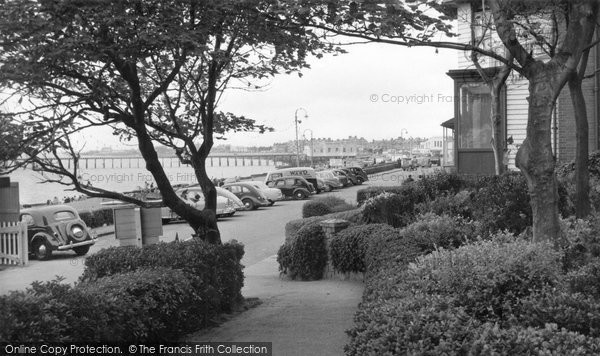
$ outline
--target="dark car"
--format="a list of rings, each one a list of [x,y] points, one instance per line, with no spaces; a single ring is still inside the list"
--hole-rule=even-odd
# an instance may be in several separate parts
[[[351,186],[357,184],[357,182],[356,177],[352,175],[352,176],[347,172],[341,169],[336,169],[332,171],[334,172],[334,174],[339,177],[341,181],[345,180],[344,186]]]
[[[363,182],[368,181],[368,176],[366,172],[361,168],[359,167],[353,166],[351,167],[346,167],[345,166],[344,171],[349,171],[353,173],[357,178],[358,182],[358,184],[362,184]]]
[[[288,197],[296,199],[304,199],[308,198],[311,194],[315,193],[315,187],[305,179],[303,177],[295,176],[288,176],[274,179],[268,183],[268,186],[271,187],[280,189],[284,197]]]
[[[243,203],[247,210],[253,210],[263,206],[270,206],[271,204],[267,197],[258,189],[254,185],[246,183],[241,182],[232,183],[223,185],[222,188],[226,189],[237,196]]]
[[[73,250],[78,255],[85,255],[96,241],[92,235],[84,221],[80,218],[76,210],[70,206],[66,205],[49,205],[51,206],[37,207],[22,210],[20,214],[20,221],[27,223],[29,252],[35,256],[38,260],[46,260],[52,255],[53,251]]]

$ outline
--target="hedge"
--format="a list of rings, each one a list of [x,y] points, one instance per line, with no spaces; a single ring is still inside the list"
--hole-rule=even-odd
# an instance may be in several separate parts
[[[218,310],[218,305],[210,286],[205,285],[197,278],[183,271],[166,268],[140,269],[135,271],[97,279],[92,282],[80,283],[73,287],[58,280],[43,283],[37,282],[25,291],[14,291],[0,298],[0,339],[6,342],[137,342],[175,341],[184,333],[193,331],[206,325]]]
[[[341,219],[346,220],[354,224],[361,224],[363,221],[363,217],[362,208],[357,208],[351,210],[334,213],[329,214],[320,216],[315,216],[307,218],[292,220],[288,222],[285,226],[285,237],[288,242],[292,240],[295,235],[303,226],[311,224],[317,224],[322,221],[330,219]]]
[[[296,234],[295,238],[291,242],[287,242],[282,245],[278,251],[277,260],[279,264],[279,270],[293,279],[298,278],[302,280],[318,280],[322,278],[328,261],[328,255],[324,230],[317,224],[308,224],[300,229]]]
[[[192,239],[184,242],[161,243],[140,248],[132,247],[113,247],[102,250],[86,258],[84,271],[79,281],[92,282],[99,278],[137,270],[142,268],[165,267],[182,270],[200,279],[204,285],[211,286],[216,292],[216,298],[220,301],[221,311],[229,312],[242,299],[241,290],[244,278],[240,261],[244,253],[243,246],[234,240],[220,245],[210,244],[199,239]]]
[[[114,225],[113,216],[113,209],[101,209],[99,210],[95,210],[87,212],[80,212],[79,215],[81,219],[85,222],[88,227],[93,228],[101,227],[105,225]]]
[[[335,234],[329,242],[329,251],[333,268],[337,271],[343,273],[353,272],[354,273],[361,273],[366,271],[365,257],[368,243],[372,235],[386,231],[393,230],[388,224],[369,224],[349,227]]]
[[[338,197],[334,196],[327,196],[308,201],[304,203],[302,211],[302,217],[305,218],[315,216],[320,216],[330,214],[336,212],[341,212],[351,210],[356,208],[344,200]]]

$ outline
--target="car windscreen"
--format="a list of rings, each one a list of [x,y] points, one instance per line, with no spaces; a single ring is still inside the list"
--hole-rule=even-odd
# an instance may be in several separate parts
[[[58,211],[53,214],[53,216],[55,221],[60,221],[76,219],[76,217],[74,213],[70,211]]]

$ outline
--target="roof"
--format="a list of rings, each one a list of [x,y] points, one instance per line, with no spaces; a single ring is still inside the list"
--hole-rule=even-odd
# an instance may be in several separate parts
[[[443,122],[441,125],[442,127],[454,130],[455,124],[455,120],[456,119],[452,118],[448,120]]]

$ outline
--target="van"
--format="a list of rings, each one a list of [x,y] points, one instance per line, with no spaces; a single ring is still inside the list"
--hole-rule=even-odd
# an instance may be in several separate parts
[[[283,178],[293,176],[298,176],[302,177],[312,184],[317,190],[317,193],[321,192],[318,188],[316,170],[310,167],[293,167],[291,168],[287,168],[275,170],[268,173],[265,179],[265,183],[268,184],[274,180],[278,178]]]

